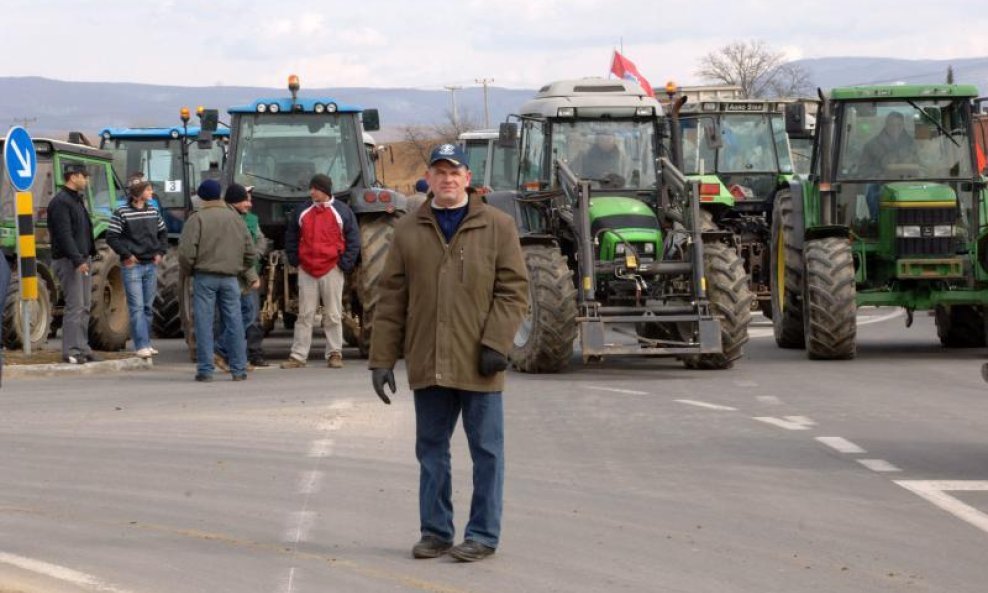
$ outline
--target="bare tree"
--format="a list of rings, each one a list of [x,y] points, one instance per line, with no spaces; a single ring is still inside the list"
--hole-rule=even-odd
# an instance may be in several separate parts
[[[428,163],[428,158],[432,148],[437,142],[434,131],[428,128],[421,126],[407,125],[402,128],[402,133],[404,141],[409,143],[413,148],[414,154],[418,156],[421,160],[423,167]]]
[[[808,73],[801,66],[785,62],[785,56],[783,52],[772,49],[760,40],[734,41],[723,47],[700,58],[700,67],[695,73],[708,80],[721,82],[725,84],[740,86],[745,97],[763,97],[773,93],[778,96],[789,96],[803,92],[808,88],[812,88]]]
[[[436,137],[442,142],[455,143],[458,139],[459,135],[464,132],[477,129],[481,127],[476,117],[468,110],[464,109],[460,109],[455,119],[451,111],[446,112],[446,120],[433,128]]]

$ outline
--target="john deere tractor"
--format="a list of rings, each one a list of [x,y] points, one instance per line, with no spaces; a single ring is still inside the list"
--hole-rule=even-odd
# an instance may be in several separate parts
[[[973,86],[944,84],[839,88],[820,95],[811,171],[794,179],[789,192],[781,193],[774,203],[772,234],[772,287],[776,343],[785,348],[805,348],[811,359],[851,359],[856,353],[856,310],[860,305],[905,307],[908,325],[915,310],[934,311],[939,340],[946,347],[977,347],[985,345],[985,307],[988,303],[988,223],[985,202],[985,177],[978,169],[972,131],[972,104],[977,92]],[[805,117],[798,103],[787,116],[787,126],[797,133]]]
[[[118,176],[123,179],[139,171],[152,184],[159,208],[168,228],[171,247],[157,270],[157,291],[154,304],[153,332],[159,338],[176,338],[182,335],[179,307],[181,287],[176,248],[184,219],[192,209],[192,197],[200,181],[211,176],[219,177],[226,158],[225,148],[229,138],[229,129],[223,128],[203,131],[199,126],[176,125],[171,127],[151,128],[105,128],[100,133],[100,147],[112,153],[114,167]],[[188,119],[187,110],[183,110],[182,117]],[[207,110],[200,110],[201,117]]]
[[[584,361],[624,355],[678,356],[691,368],[728,368],[740,355],[747,333],[751,297],[742,265],[731,243],[731,234],[712,228],[704,232],[696,187],[691,186],[669,159],[669,133],[660,105],[637,85],[621,80],[585,79],[554,82],[543,87],[534,98],[522,106],[518,121],[501,124],[501,143],[513,146],[520,127],[520,154],[518,190],[488,193],[488,202],[512,215],[517,221],[530,278],[531,308],[516,337],[510,357],[516,368],[528,372],[556,372],[568,366],[576,339],[578,335]]]
[[[770,220],[773,204],[778,194],[787,190],[793,173],[793,167],[783,114],[783,103],[757,100],[705,100],[698,103],[674,104],[682,134],[683,166],[687,177],[700,181],[700,201],[706,227],[723,229],[731,232],[749,278],[749,287],[763,313],[771,317],[769,258]]]
[[[329,97],[299,98],[299,78],[291,75],[289,82],[290,97],[258,99],[246,105],[229,108],[231,131],[228,161],[223,173],[224,187],[234,182],[253,187],[253,211],[259,217],[261,230],[271,242],[272,249],[262,267],[261,322],[269,330],[280,315],[286,327],[292,327],[298,312],[297,273],[288,263],[283,250],[286,224],[294,209],[309,198],[309,181],[314,174],[321,173],[333,178],[334,198],[346,201],[358,219],[361,236],[361,257],[357,268],[348,276],[344,297],[346,340],[366,355],[377,297],[376,284],[392,241],[395,221],[406,211],[406,198],[402,194],[374,185],[376,178],[370,156],[364,145],[363,132],[379,129],[379,112],[340,103]],[[191,292],[186,288],[182,299],[187,340],[192,333],[189,296]]]

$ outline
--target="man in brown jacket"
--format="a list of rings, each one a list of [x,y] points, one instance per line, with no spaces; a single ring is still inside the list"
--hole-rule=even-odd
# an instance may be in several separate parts
[[[466,193],[471,177],[462,149],[446,143],[432,151],[426,176],[433,199],[398,223],[393,244],[378,285],[381,292],[375,314],[370,353],[373,387],[385,403],[391,403],[384,389],[385,383],[395,392],[393,365],[404,352],[410,388],[414,390],[416,417],[416,455],[421,467],[419,495],[421,539],[411,550],[415,558],[435,558],[448,551],[460,561],[477,561],[493,554],[499,541],[504,473],[502,391],[508,352],[527,307],[528,279],[515,223],[510,217]],[[461,412],[473,462],[474,489],[464,542],[453,548],[454,532],[451,486],[450,439]]]

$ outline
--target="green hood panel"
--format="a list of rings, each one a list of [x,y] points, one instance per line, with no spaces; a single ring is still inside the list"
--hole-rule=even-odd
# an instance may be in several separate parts
[[[893,182],[882,186],[880,198],[882,204],[905,204],[921,202],[947,202],[956,203],[957,198],[953,188],[943,184],[930,182]]]
[[[609,216],[641,215],[656,218],[650,207],[637,199],[625,197],[601,197],[593,196],[590,201],[590,215],[592,220],[602,217]]]

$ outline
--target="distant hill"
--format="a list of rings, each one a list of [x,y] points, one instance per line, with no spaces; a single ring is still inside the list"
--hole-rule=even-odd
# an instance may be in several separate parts
[[[805,67],[816,86],[826,89],[838,86],[905,83],[909,84],[945,82],[948,66],[953,66],[955,83],[975,84],[983,95],[988,95],[988,57],[945,60],[907,60],[888,58],[845,57],[835,57],[799,60],[792,63]]]
[[[231,106],[248,103],[258,98],[288,96],[287,89],[221,86],[205,87],[186,87],[123,83],[68,82],[35,77],[0,77],[0,128],[27,120],[28,129],[35,135],[62,135],[71,130],[79,130],[94,135],[103,127],[166,126],[179,124],[178,112],[181,107],[203,105],[220,109],[224,121],[225,109]],[[300,96],[326,96],[340,102],[379,109],[384,135],[395,135],[397,127],[408,125],[433,125],[448,121],[451,108],[450,92],[439,90],[357,88],[302,88]],[[526,99],[534,95],[534,91],[489,87],[490,122],[494,127]],[[461,118],[484,124],[483,88],[463,88],[456,92],[457,110]]]

